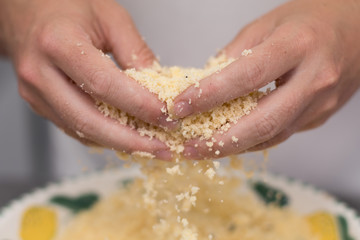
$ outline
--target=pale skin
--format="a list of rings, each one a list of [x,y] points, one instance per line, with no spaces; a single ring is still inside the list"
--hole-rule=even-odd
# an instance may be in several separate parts
[[[216,158],[244,152],[262,150],[280,143],[296,132],[310,129],[320,126],[333,114],[356,92],[360,84],[360,0],[296,0],[285,4],[257,20],[243,29],[237,36],[223,51],[227,56],[238,59],[220,73],[208,77],[199,83],[203,93],[199,99],[199,88],[191,87],[175,99],[175,113],[179,118],[205,111],[230,100],[247,94],[264,86],[276,80],[278,88],[260,101],[257,108],[249,115],[241,119],[224,134],[216,133],[214,137],[218,141],[224,141],[223,148],[216,143],[210,152],[205,141],[193,140],[187,143],[184,151],[185,156],[193,159]],[[245,56],[240,55],[244,49],[252,49],[252,54]],[[187,104],[191,98],[191,105]]]
[[[208,110],[218,105],[260,88],[276,80],[279,87],[261,100],[256,110],[233,125],[226,134],[215,133],[215,139],[225,142],[222,148],[216,143],[210,152],[204,141],[194,140],[186,143],[185,156],[192,159],[216,158],[233,154],[264,149],[280,143],[296,132],[320,126],[353,95],[360,85],[360,0],[295,0],[278,8],[244,28],[238,35],[223,51],[229,57],[238,59],[220,73],[201,80],[200,85],[202,93],[199,99],[199,88],[191,87],[176,98],[175,114],[180,118]],[[174,127],[176,123],[168,123],[160,109],[164,106],[155,96],[124,75],[116,65],[102,54],[99,49],[113,54],[117,64],[123,69],[131,67],[141,68],[151,65],[154,60],[154,55],[140,36],[126,10],[111,0],[66,0],[62,1],[48,0],[0,0],[0,50],[12,59],[19,78],[19,93],[37,113],[49,119],[71,136],[87,144],[103,146],[126,152],[143,151],[152,153],[161,159],[169,159],[171,154],[163,143],[140,136],[136,131],[103,116],[95,107],[93,99],[100,99],[138,118],[155,125]],[[240,55],[244,49],[252,49],[253,53],[245,57]],[[239,139],[234,143],[233,138]]]
[[[126,10],[112,0],[66,0],[62,1],[50,0],[0,0],[0,34],[1,52],[10,57],[15,67],[18,77],[19,93],[31,106],[37,113],[49,119],[65,132],[71,136],[86,144],[106,147],[129,153],[136,151],[150,152],[160,159],[169,159],[166,145],[158,140],[140,136],[138,132],[111,119],[103,116],[96,108],[94,99],[98,99],[108,103],[138,118],[155,125],[171,128],[177,124],[166,121],[167,116],[163,114],[160,110],[164,105],[157,97],[146,90],[124,74],[119,69],[148,67],[155,61],[154,55],[143,40]],[[111,52],[120,68],[111,60],[102,53]]]

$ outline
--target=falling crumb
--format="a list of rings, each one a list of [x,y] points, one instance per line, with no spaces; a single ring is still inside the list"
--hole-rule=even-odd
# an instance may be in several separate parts
[[[165,106],[164,106],[160,109],[162,113],[167,113],[167,110]]]
[[[220,162],[218,161],[213,161],[213,162],[215,169],[219,169],[220,167]],[[216,152],[215,153],[216,155]]]
[[[185,199],[185,194],[183,193],[181,193],[175,196],[175,197],[179,203],[181,201],[184,199]]]
[[[85,136],[82,132],[78,131],[76,131],[76,133],[80,138],[84,138]]]
[[[213,168],[209,168],[209,170],[208,168],[204,174],[210,179],[213,179],[215,175],[216,172],[215,172]]]
[[[105,54],[100,48],[99,51],[102,57],[105,57]]]
[[[224,185],[224,181],[219,181],[219,183],[218,181],[219,185]]]
[[[194,185],[191,189],[191,194],[193,194],[193,195],[197,193],[199,193],[197,192],[201,189],[199,187],[195,186]]]
[[[184,217],[181,221],[181,222],[185,228],[188,224],[189,224],[187,219],[185,218]]]
[[[180,169],[180,166],[178,165],[173,166],[175,167],[170,168],[166,168],[166,172],[171,175],[175,175],[175,174],[179,175],[183,175],[183,174]]]
[[[236,143],[238,142],[238,138],[234,136],[232,136],[232,140],[235,144]]]
[[[213,145],[213,142],[206,142],[206,145],[209,147],[213,147],[214,143]]]
[[[199,91],[198,98],[202,97],[201,96],[203,91],[202,90],[201,88]]]
[[[250,49],[245,49],[242,53],[241,55],[243,56],[247,56],[253,53],[254,52]]]

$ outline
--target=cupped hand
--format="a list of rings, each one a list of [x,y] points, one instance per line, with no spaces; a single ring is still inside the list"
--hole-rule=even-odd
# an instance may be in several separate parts
[[[117,64],[122,68],[137,68],[149,66],[154,62],[154,56],[138,32],[126,10],[112,0],[66,0],[62,1],[48,0],[18,1],[7,0],[1,1],[0,20],[2,50],[13,60],[19,79],[19,93],[32,107],[39,114],[49,119],[70,135],[87,144],[104,146],[127,152],[142,151],[150,152],[161,158],[169,158],[168,154],[163,155],[166,146],[158,140],[142,137],[134,130],[102,115],[96,108],[94,99],[101,100],[151,124],[171,128],[175,123],[165,121],[167,117],[160,110],[164,105],[157,97],[146,90],[125,75],[115,63],[105,53],[109,52],[113,54]]]
[[[238,35],[223,51],[228,57],[238,59],[221,71],[202,80],[199,88],[191,87],[175,99],[174,113],[181,118],[191,114],[207,111],[216,106],[259,89],[272,82],[276,82],[277,88],[261,100],[255,110],[232,126],[229,131],[224,134],[216,133],[215,138],[223,147],[216,144],[209,150],[204,141],[194,140],[187,143],[184,155],[196,159],[218,157],[249,151],[265,149],[284,141],[295,132],[314,128],[321,125],[353,95],[360,85],[360,0],[295,0],[284,5],[267,14],[243,29]],[[250,53],[242,54],[244,49],[251,49]],[[202,93],[199,98],[200,88]]]

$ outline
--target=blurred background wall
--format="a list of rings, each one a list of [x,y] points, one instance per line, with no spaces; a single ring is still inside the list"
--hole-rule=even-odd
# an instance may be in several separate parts
[[[18,97],[16,79],[9,61],[2,59],[0,63],[0,208],[4,205],[7,201],[32,188],[66,176],[80,174],[85,171],[104,167],[110,159],[116,159],[111,152],[107,151],[102,155],[90,153],[90,150],[65,135],[51,124],[32,113],[26,103]],[[213,55],[235,36],[238,31],[246,24],[285,1],[281,0],[244,0],[240,1],[232,0],[184,0],[180,1],[158,0],[121,0],[120,2],[129,10],[142,34],[150,46],[165,65],[203,66],[209,56]],[[360,93],[358,92],[345,107],[336,114],[323,126],[315,130],[297,134],[270,152],[269,170],[273,172],[300,179],[332,193],[360,210],[360,159],[358,151],[360,147]]]

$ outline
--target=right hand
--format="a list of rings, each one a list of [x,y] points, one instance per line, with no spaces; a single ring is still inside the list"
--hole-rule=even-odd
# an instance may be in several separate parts
[[[159,158],[166,159],[170,158],[166,145],[158,140],[140,136],[138,132],[112,119],[104,117],[95,106],[94,99],[98,99],[116,107],[129,114],[154,125],[169,127],[173,127],[175,123],[165,121],[167,117],[160,110],[164,105],[156,96],[143,88],[135,81],[126,76],[118,67],[99,50],[112,53],[116,61],[123,69],[132,67],[139,68],[151,65],[155,59],[153,54],[137,31],[127,11],[113,0],[65,0],[61,1],[47,0],[35,0],[31,1],[23,0],[3,0],[1,4],[0,16],[1,40],[5,53],[11,57],[19,78],[18,82],[20,95],[28,102],[37,113],[49,119],[68,134],[84,143],[92,145],[98,145],[130,153],[137,151],[143,151],[151,153]]]

